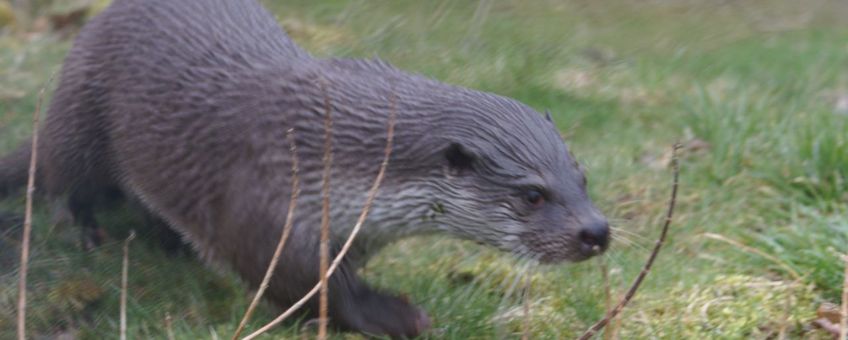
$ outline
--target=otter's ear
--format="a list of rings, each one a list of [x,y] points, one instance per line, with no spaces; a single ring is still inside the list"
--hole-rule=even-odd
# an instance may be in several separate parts
[[[545,117],[549,122],[554,123],[551,112],[549,112],[551,111],[546,109],[545,112]]]
[[[444,150],[444,156],[450,169],[457,172],[460,172],[471,169],[477,158],[475,154],[460,144],[456,143],[452,143]]]

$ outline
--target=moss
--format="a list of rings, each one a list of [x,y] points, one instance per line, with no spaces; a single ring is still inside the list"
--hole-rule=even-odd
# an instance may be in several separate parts
[[[814,286],[800,283],[746,275],[721,275],[707,285],[673,289],[666,295],[640,301],[625,316],[626,322],[632,325],[623,329],[621,335],[625,338],[639,338],[659,335],[657,330],[667,330],[676,336],[704,338],[730,339],[767,338],[775,337],[782,331],[795,336],[815,336],[805,329],[804,325],[814,318],[814,313],[817,297]]]

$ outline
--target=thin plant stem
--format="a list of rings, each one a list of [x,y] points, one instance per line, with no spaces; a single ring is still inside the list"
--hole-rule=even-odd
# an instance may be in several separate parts
[[[169,340],[174,340],[175,338],[172,325],[172,318],[170,314],[166,312],[165,319],[165,323],[167,338]]]
[[[392,151],[396,111],[396,100],[393,96],[391,102],[392,108],[389,118],[385,151],[384,158],[380,166],[379,172],[370,189],[364,206],[358,219],[346,241],[327,270],[327,277],[331,276],[339,265],[352,245],[362,226],[368,215],[371,206],[384,177]],[[290,316],[301,307],[319,291],[320,287],[320,281],[302,298],[279,316],[258,330],[245,337],[243,340],[248,340],[253,339],[273,328]]]
[[[609,272],[606,257],[601,256],[599,257],[600,269],[602,274],[602,278],[604,290],[605,302],[605,310],[611,310],[612,306],[612,296],[611,287],[609,279]],[[613,333],[614,329],[606,328],[604,331],[604,340],[611,340],[614,334]]]
[[[30,162],[29,166],[25,208],[25,216],[21,250],[18,288],[17,319],[17,335],[19,340],[25,340],[26,336],[26,313],[27,301],[26,299],[27,289],[26,290],[28,270],[30,243],[32,224],[32,206],[35,187],[37,160],[38,134],[38,127],[40,116],[41,107],[46,89],[55,76],[55,71],[40,90],[33,113],[32,125],[31,152]]]
[[[277,266],[280,255],[289,236],[293,225],[295,211],[297,204],[297,200],[300,193],[299,176],[299,161],[293,129],[288,129],[286,134],[289,144],[292,161],[292,166],[291,170],[292,178],[292,190],[285,223],[279,240],[264,277],[256,293],[232,338],[234,340],[240,335],[253,313],[266,289],[268,288],[270,280]]]
[[[679,162],[677,156],[677,151],[680,147],[680,143],[676,143],[673,148],[672,153],[673,181],[672,190],[664,223],[659,237],[655,244],[654,248],[643,268],[625,295],[613,309],[607,311],[605,317],[600,320],[588,329],[579,339],[584,340],[588,340],[607,325],[610,321],[618,315],[633,297],[650,270],[665,240],[672,219],[677,196],[679,176]]]
[[[843,259],[845,267],[844,273],[841,309],[840,332],[840,339],[844,340],[848,340],[848,255],[843,255]]]
[[[127,300],[128,274],[129,260],[129,244],[135,237],[135,232],[131,231],[124,243],[123,250],[123,257],[122,268],[121,283],[120,306],[120,340],[127,340],[127,314],[126,316]]]
[[[529,270],[525,270],[524,273],[525,279],[524,277],[523,308],[523,333],[521,339],[524,340],[530,340],[530,332],[531,316],[530,312],[531,306],[531,290],[532,282],[531,280],[532,276]]]
[[[320,340],[325,340],[327,335],[328,313],[328,288],[329,244],[330,212],[330,185],[332,166],[332,116],[330,102],[325,83],[321,83],[324,95],[325,120],[324,121],[325,135],[323,161],[324,166],[322,180],[322,213],[320,233],[320,262],[319,266],[320,280],[319,313],[319,325],[317,338]]]

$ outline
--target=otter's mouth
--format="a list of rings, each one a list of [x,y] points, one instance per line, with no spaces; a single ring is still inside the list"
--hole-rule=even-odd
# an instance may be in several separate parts
[[[555,264],[565,262],[569,262],[574,263],[584,261],[596,256],[603,254],[608,248],[611,237],[608,229],[604,228],[601,231],[589,234],[582,232],[578,233],[577,237],[566,236],[554,237],[540,238],[536,236],[525,238],[523,242],[533,253],[537,254],[536,258],[542,264]]]
[[[575,252],[557,254],[543,253],[539,260],[540,264],[558,264],[564,262],[575,263],[585,261],[593,257],[603,254],[607,249],[596,245],[588,248],[581,247],[581,249]]]

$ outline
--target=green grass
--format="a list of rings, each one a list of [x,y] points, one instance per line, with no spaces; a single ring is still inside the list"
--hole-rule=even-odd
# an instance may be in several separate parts
[[[834,111],[835,95],[848,95],[848,23],[842,19],[848,8],[833,1],[825,5],[810,20],[781,31],[763,31],[762,23],[740,8],[681,0],[647,2],[523,1],[504,0],[491,2],[461,1],[416,2],[410,1],[266,1],[297,41],[315,54],[368,57],[376,54],[405,69],[445,81],[517,98],[540,110],[549,108],[575,154],[588,167],[591,195],[622,231],[606,257],[614,290],[620,294],[639,271],[657,233],[672,177],[664,162],[672,142],[707,145],[683,150],[679,207],[668,242],[635,300],[624,312],[620,333],[623,338],[768,338],[784,330],[792,338],[828,338],[807,326],[821,301],[838,302],[842,278],[838,254],[848,252],[848,114]],[[512,285],[519,272],[508,256],[486,248],[440,237],[407,239],[384,250],[363,270],[367,279],[382,288],[407,293],[436,320],[430,338],[468,338],[515,337],[521,329],[521,301]],[[114,240],[90,254],[79,251],[75,227],[50,227],[47,203],[37,201],[31,262],[29,324],[33,334],[52,334],[69,329],[84,338],[114,337],[117,332],[121,239],[139,225],[138,218],[115,213],[101,216]],[[211,270],[189,256],[168,257],[143,238],[132,244],[128,320],[133,338],[165,337],[164,315],[171,315],[177,338],[229,337],[251,297],[236,277],[225,270]],[[71,43],[49,34],[26,36],[9,32],[0,36],[0,150],[9,150],[28,135],[37,91],[59,64]],[[604,313],[603,291],[597,259],[583,263],[533,270],[531,330],[537,338],[573,338]],[[17,264],[0,270],[0,339],[13,336]],[[770,23],[794,23],[793,1],[771,1]],[[275,316],[273,307],[263,306],[250,326],[254,328]],[[0,241],[10,245],[17,251],[18,230],[0,230]],[[22,196],[0,201],[0,210],[22,211]],[[766,257],[703,234],[718,234],[770,256]],[[274,331],[273,336],[296,337],[300,327],[291,324]]]

